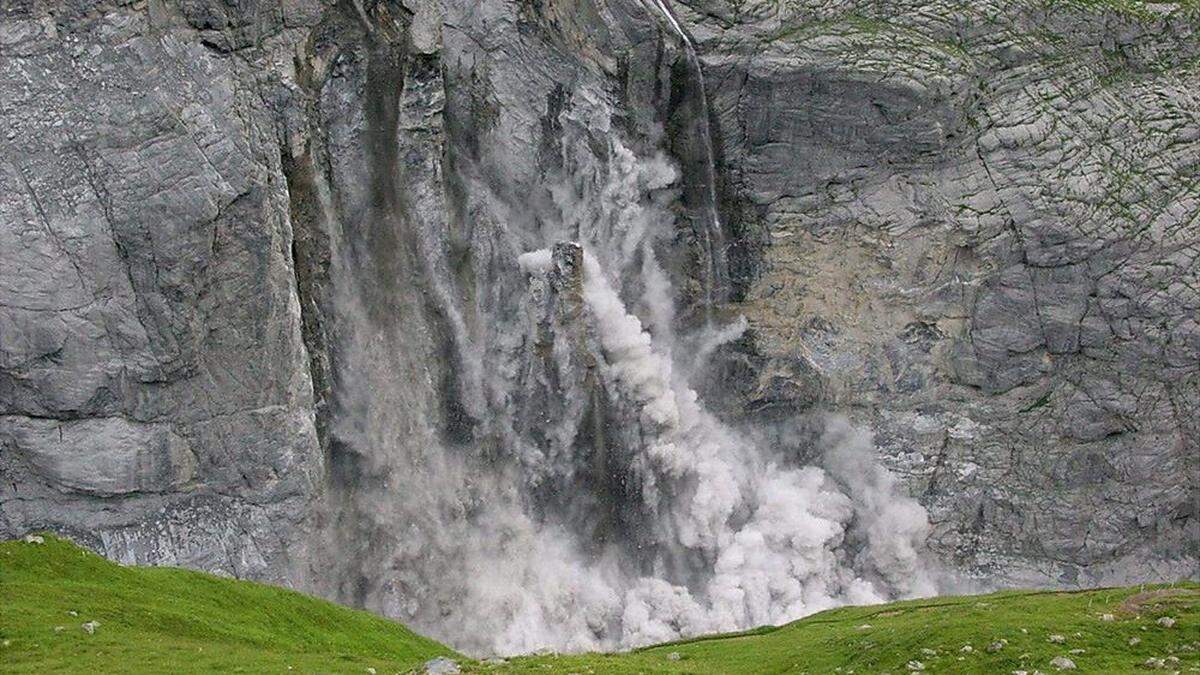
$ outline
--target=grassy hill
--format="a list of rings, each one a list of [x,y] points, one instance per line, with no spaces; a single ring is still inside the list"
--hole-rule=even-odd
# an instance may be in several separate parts
[[[454,657],[466,672],[601,673],[872,673],[945,672],[968,673],[1056,672],[1054,657],[1071,658],[1080,673],[1200,672],[1200,583],[1081,592],[1007,592],[983,596],[943,598],[832,610],[780,627],[679,642],[621,654],[564,656],[543,655],[476,663],[395,623],[282,589],[171,568],[120,567],[62,540],[47,536],[44,544],[0,543],[0,672],[288,672],[387,673],[419,671],[426,660],[439,656]],[[100,622],[91,635],[81,627],[88,621]]]
[[[46,535],[44,545],[15,542],[0,543],[0,672],[99,672],[103,673],[256,672],[365,672],[370,666],[382,673],[413,668],[438,655],[455,656],[453,651],[398,624],[361,611],[354,611],[289,590],[174,568],[123,567],[60,539]],[[80,628],[87,621],[100,622],[92,635]]]

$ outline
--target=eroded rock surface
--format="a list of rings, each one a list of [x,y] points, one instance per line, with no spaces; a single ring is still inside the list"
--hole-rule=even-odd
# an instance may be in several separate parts
[[[748,252],[735,272],[740,297],[733,309],[750,318],[750,358],[789,365],[801,354],[823,379],[823,405],[849,411],[875,429],[893,468],[906,473],[938,525],[933,544],[946,560],[1010,582],[1084,584],[1194,574],[1198,537],[1195,487],[1200,476],[1200,323],[1200,188],[1196,170],[1200,155],[1200,18],[1167,3],[1119,9],[1088,3],[794,2],[694,2],[683,15],[701,47],[729,183],[726,206]]]
[[[0,525],[7,533],[45,527],[63,529],[126,562],[174,562],[260,578],[286,580],[295,545],[294,534],[320,481],[322,459],[316,440],[308,360],[301,337],[287,188],[280,167],[280,123],[288,104],[272,56],[287,64],[308,15],[292,2],[287,12],[240,13],[219,3],[186,3],[187,11],[169,10],[157,2],[8,2],[0,12],[0,148],[0,474]]]

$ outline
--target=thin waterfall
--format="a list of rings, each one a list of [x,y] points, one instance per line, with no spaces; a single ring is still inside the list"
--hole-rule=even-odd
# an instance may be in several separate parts
[[[690,73],[696,78],[698,103],[700,108],[695,124],[702,143],[702,180],[706,195],[704,206],[705,221],[703,230],[704,248],[707,255],[705,313],[706,322],[711,326],[713,309],[717,303],[723,302],[728,291],[728,272],[725,234],[717,206],[715,155],[713,148],[707,92],[703,70],[693,43],[667,5],[667,0],[644,0],[650,8],[660,14],[673,31],[680,39]]]

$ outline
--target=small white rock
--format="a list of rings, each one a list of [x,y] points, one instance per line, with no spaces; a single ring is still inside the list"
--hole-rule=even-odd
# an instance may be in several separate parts
[[[1151,657],[1146,660],[1143,664],[1144,667],[1150,669],[1161,669],[1165,667],[1165,659]]]
[[[372,667],[368,667],[367,666],[366,671],[369,675],[376,675],[376,669]]]
[[[1066,640],[1065,636],[1058,634],[1052,634],[1048,636],[1047,640],[1052,643],[1057,644],[1063,644]]]
[[[909,671],[916,672],[925,670],[925,666],[922,662],[915,660],[910,660],[906,665],[906,667]]]
[[[83,631],[90,635],[95,633],[96,629],[100,626],[99,622],[93,620],[83,623],[81,627]]]
[[[668,660],[675,661],[679,661],[682,657],[679,652],[672,652],[667,655]]]
[[[428,661],[424,665],[426,675],[454,675],[461,672],[459,666],[454,660],[444,657],[437,657]]]
[[[1011,671],[1011,675],[1028,675],[1028,671],[1022,670],[1014,670],[1016,671]]]
[[[863,624],[859,626],[856,628],[859,630],[868,630],[872,628],[872,625],[868,624]]]
[[[1069,651],[1070,654],[1074,655],[1078,655],[1086,653],[1086,650],[1081,648],[1077,648]]]
[[[986,647],[985,651],[989,653],[995,653],[1001,651],[1005,645],[1002,641],[994,641]]]
[[[1115,621],[1115,616],[1110,613],[1105,613],[1100,616],[1100,620],[1106,622],[1110,622]]]
[[[1164,628],[1172,628],[1176,623],[1173,618],[1164,616],[1159,618],[1156,622],[1157,625]]]
[[[1138,645],[1141,641],[1141,639],[1137,637],[1131,637],[1128,641],[1129,646],[1134,646]]]
[[[1057,656],[1049,663],[1058,670],[1071,670],[1076,669],[1076,664],[1070,659],[1063,656]]]
[[[959,651],[963,653],[972,653],[974,650],[972,645],[968,644],[962,647]]]
[[[64,631],[65,630],[65,626],[58,625],[60,626],[55,626],[53,629],[55,633],[60,633]]]
[[[936,650],[928,648],[921,648],[921,654],[925,656],[935,656],[939,653]]]
[[[45,542],[43,537],[38,535],[30,534],[26,534],[23,538],[24,543],[39,545],[44,544]]]

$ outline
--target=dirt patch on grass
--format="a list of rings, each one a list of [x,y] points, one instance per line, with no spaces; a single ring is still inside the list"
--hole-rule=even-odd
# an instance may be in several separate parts
[[[1129,597],[1118,606],[1117,611],[1128,614],[1138,614],[1159,604],[1159,601],[1171,599],[1192,599],[1200,601],[1200,591],[1186,588],[1175,588],[1173,589],[1162,589],[1138,593]]]

